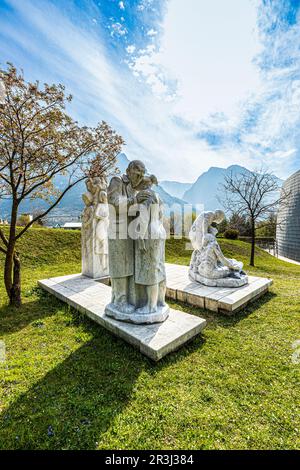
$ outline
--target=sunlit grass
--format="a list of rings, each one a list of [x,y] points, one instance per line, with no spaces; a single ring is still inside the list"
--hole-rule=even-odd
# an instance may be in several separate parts
[[[2,280],[0,286],[1,305],[0,314],[0,339],[5,341],[7,356],[6,362],[0,364],[0,448],[5,449],[94,449],[98,448],[141,449],[294,449],[299,448],[300,412],[300,398],[299,389],[300,365],[291,361],[294,342],[300,339],[300,266],[284,263],[259,250],[256,257],[256,268],[248,269],[249,245],[243,242],[220,240],[225,255],[243,260],[247,271],[253,274],[274,278],[271,292],[233,317],[225,317],[181,304],[174,304],[175,308],[208,318],[208,326],[200,336],[177,352],[154,364],[120,339],[116,338],[97,325],[71,310],[53,297],[36,288],[36,281],[42,278],[80,271],[80,233],[40,229],[31,230],[20,248],[28,252],[23,257],[23,306],[19,311],[8,307]],[[172,240],[167,242],[167,261],[188,264],[191,252],[185,251],[185,240]]]

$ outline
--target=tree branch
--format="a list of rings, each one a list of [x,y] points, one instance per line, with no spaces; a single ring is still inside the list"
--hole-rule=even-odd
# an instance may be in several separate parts
[[[32,219],[15,237],[16,240],[20,238],[36,221],[45,217],[61,200],[66,193],[73,187],[83,180],[87,178],[85,174],[84,176],[68,186],[61,194],[58,198],[46,211]]]
[[[3,242],[5,246],[8,246],[8,240],[5,235],[3,231],[2,230],[1,228],[0,230],[0,237]]]
[[[7,252],[7,251],[0,246],[0,252],[4,253],[6,256]]]

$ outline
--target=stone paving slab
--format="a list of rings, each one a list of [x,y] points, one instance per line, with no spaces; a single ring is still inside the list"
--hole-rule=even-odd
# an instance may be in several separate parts
[[[190,305],[207,309],[216,312],[228,314],[232,314],[244,307],[250,302],[265,294],[269,289],[273,281],[271,279],[249,276],[249,284],[236,288],[214,287],[208,287],[189,280],[188,273],[189,267],[187,266],[166,263],[167,287],[167,297],[176,300],[184,302]]]
[[[79,274],[41,280],[38,282],[41,287],[86,315],[93,320],[112,333],[128,342],[140,350],[140,352],[155,361],[159,360],[167,354],[173,352],[200,333],[206,325],[206,320],[202,318],[172,309],[170,309],[170,313],[168,318],[165,322],[148,325],[139,325],[118,321],[105,315],[104,310],[106,305],[110,302],[111,296],[111,288],[107,285]]]

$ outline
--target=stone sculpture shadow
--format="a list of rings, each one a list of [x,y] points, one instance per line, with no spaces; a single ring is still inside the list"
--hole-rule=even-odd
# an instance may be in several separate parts
[[[131,349],[106,333],[102,330],[103,338],[95,337],[72,354],[65,360],[47,374],[1,414],[0,439],[6,449],[95,449],[102,433],[106,431],[114,419],[126,405],[130,397],[136,380],[143,366],[143,361],[135,355],[130,353]]]
[[[114,336],[88,319],[80,319],[77,312],[71,308],[75,325],[79,320],[89,332],[93,331],[93,338],[73,352],[64,360],[46,374],[0,414],[0,448],[35,450],[33,449],[54,450],[68,449],[73,450],[91,450],[101,446],[101,435],[106,432],[116,418],[128,404],[131,398],[135,384],[141,372],[145,369],[151,373],[177,362],[203,346],[204,341],[201,335],[173,354],[162,359],[157,365],[121,339]],[[56,304],[57,311],[63,304],[57,299]]]
[[[42,322],[44,318],[50,317],[56,314],[58,306],[62,307],[62,305],[65,307],[59,300],[52,296],[50,297],[48,293],[37,287],[36,291],[39,297],[35,300],[23,303],[21,309],[17,309],[4,304],[0,308],[0,334],[13,333],[17,332],[25,328],[30,324],[37,322],[37,326],[42,326]],[[26,299],[26,293],[23,298]],[[52,302],[48,302],[50,298]]]

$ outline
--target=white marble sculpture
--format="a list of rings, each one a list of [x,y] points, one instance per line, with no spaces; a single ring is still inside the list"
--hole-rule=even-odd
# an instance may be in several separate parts
[[[196,281],[207,286],[228,287],[239,287],[248,283],[248,277],[243,271],[243,263],[239,262],[234,259],[229,259],[224,256],[218,243],[216,237],[218,230],[211,223],[221,223],[225,216],[223,211],[218,210],[214,212],[204,212],[199,215],[192,225],[189,235],[194,250],[191,259],[189,273],[190,280]]]
[[[92,278],[100,278],[108,275],[109,271],[108,266],[108,214],[107,191],[107,184],[105,178],[101,177],[89,177],[86,182],[87,192],[82,195],[85,206],[82,217],[82,273]]]
[[[152,188],[152,184],[158,184],[154,176],[145,176],[146,170],[144,165],[140,160],[131,161],[126,171],[126,175],[113,177],[108,188],[108,200],[110,211],[109,224],[109,266],[112,288],[112,296],[111,303],[106,306],[105,314],[116,319],[136,323],[153,323],[165,321],[169,314],[169,308],[165,302],[166,279],[164,259],[165,255],[165,241],[166,235],[162,222],[162,204],[158,196]]]

